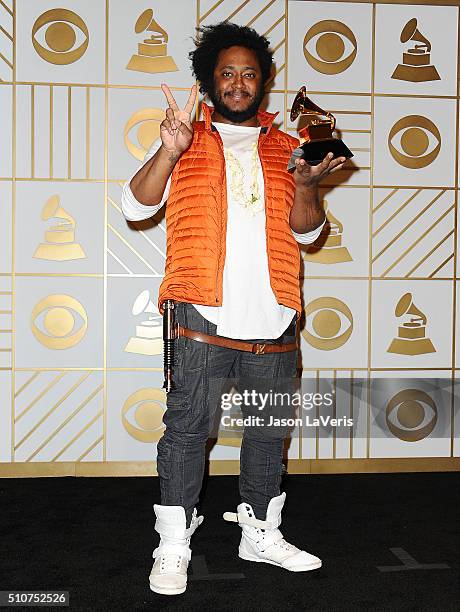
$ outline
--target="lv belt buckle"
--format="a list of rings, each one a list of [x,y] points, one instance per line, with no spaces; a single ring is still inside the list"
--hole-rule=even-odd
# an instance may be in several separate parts
[[[253,345],[253,353],[258,354],[256,355],[263,354],[264,354],[265,350],[265,344],[261,344],[257,343]]]

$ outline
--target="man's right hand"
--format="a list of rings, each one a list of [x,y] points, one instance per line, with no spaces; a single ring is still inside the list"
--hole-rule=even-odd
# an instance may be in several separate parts
[[[193,128],[191,119],[191,115],[197,96],[197,89],[196,84],[192,86],[188,100],[183,110],[180,110],[169,88],[166,84],[162,84],[161,88],[166,97],[169,106],[166,110],[166,117],[160,125],[160,134],[162,145],[171,155],[179,157],[182,153],[190,147],[193,137]]]
[[[162,201],[167,183],[177,161],[184,151],[190,147],[193,137],[193,129],[191,116],[197,95],[197,88],[195,84],[191,89],[190,94],[184,110],[180,110],[168,86],[162,83],[162,88],[169,105],[166,111],[166,117],[160,125],[160,136],[162,144],[154,155],[147,161],[143,165],[133,177],[130,182],[131,190],[134,196],[141,204],[153,206],[158,204]]]

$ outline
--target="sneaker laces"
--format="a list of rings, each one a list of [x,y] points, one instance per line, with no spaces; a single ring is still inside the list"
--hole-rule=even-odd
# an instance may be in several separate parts
[[[172,573],[179,573],[181,566],[183,558],[181,555],[171,554],[162,554],[159,559],[160,569],[161,573],[171,574]]]
[[[300,552],[302,552],[296,546],[288,542],[283,538],[270,545],[275,547],[279,547],[289,552],[295,553]],[[263,538],[267,530],[263,529],[258,530],[262,533]]]
[[[285,549],[286,550],[292,552],[298,552],[299,550],[297,547],[289,543],[283,538],[284,539],[282,539],[275,543],[275,545]]]

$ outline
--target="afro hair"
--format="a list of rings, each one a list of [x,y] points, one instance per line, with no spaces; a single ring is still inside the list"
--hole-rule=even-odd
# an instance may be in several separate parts
[[[235,46],[241,46],[254,51],[258,59],[262,75],[262,82],[265,83],[270,78],[273,64],[273,53],[269,48],[269,40],[249,27],[238,25],[227,21],[218,24],[196,28],[199,34],[195,41],[196,49],[188,54],[192,64],[193,73],[200,83],[200,92],[204,94],[209,93],[213,89],[214,71],[220,51]]]

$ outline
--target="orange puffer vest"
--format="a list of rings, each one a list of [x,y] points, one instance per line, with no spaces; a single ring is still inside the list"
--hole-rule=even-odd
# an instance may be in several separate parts
[[[227,204],[226,199],[226,176],[222,140],[211,123],[212,108],[203,103],[204,121],[194,122],[194,139],[188,150],[182,154],[172,173],[170,191],[166,207],[167,239],[167,253],[164,279],[160,286],[158,304],[159,310],[163,314],[162,303],[167,299],[203,305],[222,306],[222,283],[226,249]],[[267,251],[271,287],[278,303],[295,309],[300,317],[301,307],[299,279],[300,261],[299,248],[290,228],[289,217],[295,194],[295,184],[291,174],[285,170],[292,151],[298,144],[298,140],[271,126],[276,114],[258,111],[258,121],[262,128],[259,138],[258,149],[264,177]]]

